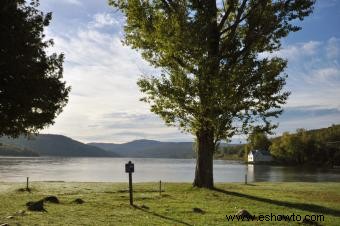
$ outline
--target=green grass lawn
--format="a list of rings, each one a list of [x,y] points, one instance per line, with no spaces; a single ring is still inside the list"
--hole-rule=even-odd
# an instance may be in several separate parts
[[[218,189],[214,191],[194,188],[188,183],[165,183],[163,195],[159,196],[158,183],[144,183],[134,184],[134,197],[135,207],[129,206],[129,198],[127,190],[127,184],[119,183],[74,183],[52,182],[32,182],[32,192],[18,191],[25,184],[15,183],[0,183],[0,223],[7,223],[11,225],[234,225],[301,225],[297,222],[268,222],[264,221],[242,222],[228,222],[226,216],[234,214],[240,209],[246,209],[252,214],[258,215],[275,214],[292,214],[304,216],[313,214],[324,215],[324,222],[318,222],[322,225],[340,225],[340,183],[256,183],[248,185],[237,183],[231,183],[215,184]],[[27,211],[25,205],[27,201],[36,201],[50,195],[56,195],[62,203],[58,204],[45,203],[46,212],[35,212]],[[85,204],[76,204],[72,202],[76,197],[84,200]],[[26,210],[24,217],[14,215],[20,210]],[[205,213],[194,212],[193,208],[201,208]],[[13,216],[12,220],[7,218]]]

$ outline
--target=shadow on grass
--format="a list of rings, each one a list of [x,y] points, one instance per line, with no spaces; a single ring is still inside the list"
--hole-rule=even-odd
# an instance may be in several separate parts
[[[159,193],[159,188],[158,190],[156,189],[134,189],[134,193]],[[119,190],[111,192],[112,193],[127,193],[130,191],[127,189],[122,189],[120,190]],[[164,188],[163,190],[162,188],[161,192],[165,192]]]
[[[20,188],[15,191],[20,192],[27,192],[31,193],[32,191],[32,189],[28,188]]]
[[[149,210],[135,205],[133,205],[133,207],[139,210],[154,216],[167,220],[171,221],[175,223],[181,224],[189,226],[193,226],[193,225],[180,220],[178,220],[174,218],[168,217]]]
[[[298,209],[305,211],[308,211],[316,213],[326,214],[338,217],[340,216],[340,210],[330,208],[318,205],[312,204],[299,203],[295,203],[284,201],[275,200],[261,197],[235,192],[223,190],[224,189],[215,188],[214,190],[223,194],[235,196],[243,198],[251,199],[251,200],[263,202],[275,205],[281,206]]]

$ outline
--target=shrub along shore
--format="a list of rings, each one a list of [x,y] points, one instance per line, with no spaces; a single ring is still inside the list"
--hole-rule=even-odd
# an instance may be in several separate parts
[[[194,188],[188,183],[163,183],[161,195],[159,191],[159,183],[140,183],[134,184],[134,206],[129,206],[129,198],[128,185],[124,183],[82,183],[60,182],[31,182],[30,191],[26,191],[24,183],[12,183],[0,182],[0,224],[18,225],[225,225],[229,224],[233,225],[263,225],[299,225],[298,221],[267,221],[268,217],[260,220],[259,215],[277,216],[282,215],[299,215],[303,218],[307,215],[323,216],[323,220],[319,217],[318,225],[340,225],[340,183],[270,183],[264,182],[245,185],[240,183],[216,183],[216,190],[211,190]],[[233,215],[242,209],[246,210],[251,214],[256,216],[255,222],[240,221],[227,219],[226,215]],[[45,199],[43,211],[31,211],[27,209],[26,203]],[[48,202],[51,196],[56,197],[59,202]]]

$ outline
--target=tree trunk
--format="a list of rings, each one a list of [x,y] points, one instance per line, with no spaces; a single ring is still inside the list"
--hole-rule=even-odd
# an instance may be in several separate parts
[[[197,152],[196,163],[195,178],[192,186],[212,189],[214,187],[213,180],[213,154],[215,149],[214,138],[214,128],[211,122],[216,118],[215,114],[212,109],[212,103],[214,103],[214,87],[214,83],[219,73],[219,32],[217,24],[217,12],[216,1],[209,0],[205,0],[198,3],[197,12],[199,20],[202,20],[198,23],[202,24],[200,33],[203,47],[206,51],[204,62],[201,66],[199,76],[199,95],[201,108],[200,129],[196,132],[197,142]]]
[[[208,130],[202,130],[204,131],[197,132],[196,137],[197,135],[197,152],[196,163],[195,178],[193,184],[193,186],[203,188],[207,188],[211,189],[214,187],[213,180],[213,161],[214,145],[213,132]]]

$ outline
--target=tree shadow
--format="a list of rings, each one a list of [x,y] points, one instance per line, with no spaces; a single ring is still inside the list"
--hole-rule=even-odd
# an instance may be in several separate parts
[[[15,191],[20,192],[26,192],[31,193],[32,191],[32,189],[28,188],[20,188]]]
[[[251,200],[263,202],[275,205],[286,207],[298,209],[305,211],[313,212],[315,213],[326,214],[338,217],[340,216],[340,210],[330,208],[318,205],[313,204],[297,203],[276,200],[260,197],[255,196],[236,192],[228,191],[222,189],[216,188],[213,190],[224,194],[229,195],[235,196],[243,198],[251,199]]]
[[[144,212],[157,217],[167,220],[172,221],[176,223],[185,225],[189,226],[193,226],[193,225],[183,221],[175,219],[175,218],[168,217],[157,213],[149,210],[147,209],[145,209],[136,205],[133,205],[133,207]]]

